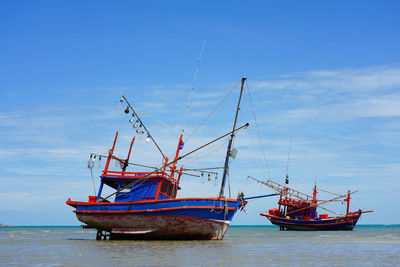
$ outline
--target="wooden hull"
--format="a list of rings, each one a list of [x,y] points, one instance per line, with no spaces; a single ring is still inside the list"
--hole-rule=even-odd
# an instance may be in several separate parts
[[[308,220],[290,219],[269,214],[268,212],[259,214],[268,218],[272,224],[280,226],[282,231],[283,230],[311,231],[322,231],[345,230],[353,230],[361,214],[355,214],[348,216],[337,217],[333,217],[325,219],[317,220]]]
[[[191,216],[155,215],[134,215],[130,214],[126,215],[120,214],[121,215],[99,214],[94,215],[84,214],[76,214],[79,220],[97,229],[106,231],[110,233],[110,239],[158,240],[219,240],[223,239],[225,233],[228,228],[230,222],[223,222],[205,219]]]
[[[199,198],[193,199],[178,199],[158,201],[133,202],[127,203],[87,203],[67,201],[67,204],[76,207],[75,213],[80,221],[93,228],[109,233],[109,239],[136,239],[159,240],[222,240],[233,217],[237,210],[240,201],[231,199],[225,201],[225,199],[209,198],[205,199]]]

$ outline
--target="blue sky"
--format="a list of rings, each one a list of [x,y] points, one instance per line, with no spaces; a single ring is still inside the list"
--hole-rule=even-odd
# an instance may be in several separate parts
[[[374,213],[363,216],[361,223],[400,224],[400,215],[395,212],[400,199],[400,22],[398,1],[251,1],[202,1],[197,3],[180,1],[0,1],[0,203],[0,223],[16,225],[79,225],[71,208],[65,205],[65,199],[85,200],[92,191],[90,174],[86,166],[90,152],[105,153],[111,145],[115,131],[120,130],[117,155],[125,155],[129,141],[133,134],[126,116],[115,105],[124,93],[135,107],[147,114],[142,116],[145,123],[167,154],[173,154],[183,124],[187,101],[202,42],[206,41],[185,133],[185,139],[245,74],[248,78],[246,89],[250,90],[272,180],[283,182],[290,142],[291,148],[289,168],[292,186],[310,194],[315,180],[322,189],[340,192],[359,189],[352,202],[352,209],[374,209]],[[254,124],[249,96],[246,91],[238,123],[250,122],[251,126],[239,134],[235,143],[239,153],[231,165],[231,189],[233,197],[242,190],[248,196],[272,193],[269,189],[246,180],[247,175],[261,178],[268,177]],[[185,145],[184,152],[231,130],[238,93],[238,86],[214,114]],[[233,224],[269,224],[259,213],[276,206],[276,198],[250,201],[247,207],[250,214],[237,213]],[[218,185],[192,177],[184,177],[180,196],[217,196]],[[219,166],[223,161],[224,143],[220,143],[210,149],[182,162],[187,167]],[[161,158],[154,147],[142,139],[135,142],[133,161],[159,166]],[[331,207],[340,212],[346,208],[340,203]],[[101,168],[96,166],[95,175],[100,174]]]

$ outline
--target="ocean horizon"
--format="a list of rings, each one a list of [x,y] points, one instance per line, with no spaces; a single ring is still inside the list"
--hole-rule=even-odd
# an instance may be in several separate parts
[[[10,226],[0,227],[0,266],[25,266],[30,265],[107,266],[113,265],[122,266],[224,266],[228,265],[271,266],[291,265],[296,266],[396,266],[400,265],[400,224],[389,225],[361,224],[355,227],[353,231],[321,231],[315,232],[293,231],[279,231],[279,227],[271,225],[234,225],[230,226],[223,240],[217,241],[164,241],[104,240],[96,241],[96,231],[92,229],[84,229],[80,226]]]
[[[0,225],[0,227],[65,227],[78,228],[82,228],[82,225]],[[360,228],[367,227],[365,228],[372,227],[370,228],[379,227],[400,227],[400,224],[357,224],[355,228]],[[274,228],[278,227],[278,226],[270,224],[271,225],[230,225],[229,228],[242,227],[261,227]]]
[[[49,228],[53,227],[82,228],[82,225],[0,225],[0,227],[28,227],[26,228],[33,227],[39,228],[42,227],[49,227]],[[371,228],[390,227],[395,228],[400,227],[400,224],[357,224],[357,226],[353,229],[360,228]],[[242,228],[249,227],[259,227],[264,228],[262,227],[269,228],[279,228],[278,226],[270,224],[269,225],[255,224],[242,224],[238,225],[230,225],[229,228],[239,228],[244,227]]]

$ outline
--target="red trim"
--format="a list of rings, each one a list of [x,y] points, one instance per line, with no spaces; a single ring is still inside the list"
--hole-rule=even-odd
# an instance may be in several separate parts
[[[159,193],[169,198],[171,198],[171,196],[169,196],[165,193],[161,192]],[[168,187],[167,186],[167,188],[168,188]]]
[[[329,225],[342,224],[350,222],[353,222],[358,220],[358,218],[353,220],[348,220],[340,222],[333,223],[317,224],[301,224],[301,226],[322,226]],[[286,224],[296,225],[296,223],[284,222]],[[277,221],[273,220],[278,223],[282,223],[281,221]]]
[[[160,181],[158,184],[157,191],[155,195],[155,200],[158,200],[159,198],[160,191],[163,181]]]
[[[97,203],[93,203],[77,201],[72,201],[70,200],[66,201],[66,204],[71,205],[110,205],[129,204],[136,204],[143,203],[160,202],[173,201],[190,200],[218,200],[225,201],[225,198],[221,198],[212,197],[208,198],[178,198],[172,199],[152,200],[146,200],[131,202],[117,202]],[[237,202],[237,200],[235,199],[226,199],[226,201],[233,202]]]
[[[339,222],[332,223],[318,224],[301,224],[301,226],[322,226],[327,225],[342,224],[344,223],[357,221],[359,219],[360,215],[357,214],[357,215],[345,217],[333,218],[322,220],[318,220],[319,221],[318,222],[337,219],[346,218],[350,219],[352,217],[358,217],[352,220],[347,220]],[[280,217],[268,215],[264,213],[259,214],[266,217],[272,222],[273,221],[277,223],[283,223],[287,224],[296,225],[296,224],[294,219],[288,219]],[[286,221],[282,222],[281,220],[278,221],[277,219],[289,220],[291,221]],[[304,222],[304,220],[298,220],[296,221],[300,221]],[[317,220],[313,220],[313,221],[317,221]]]
[[[103,171],[102,175],[99,177],[104,177],[103,179],[117,178],[132,179],[139,179],[144,177],[147,176],[146,178],[156,177],[156,178],[161,176],[162,177],[177,183],[177,179],[175,179],[173,175],[172,177],[171,175],[164,172],[155,172],[151,174],[151,172],[123,172],[125,173],[114,171],[109,171],[105,172]]]
[[[363,213],[369,213],[374,211],[372,210],[368,210],[370,211],[360,211]]]
[[[195,206],[191,207],[185,206],[187,207],[162,208],[164,209],[151,209],[139,210],[119,211],[95,211],[79,210],[75,210],[72,212],[79,213],[137,213],[150,212],[165,211],[169,210],[188,209],[225,209],[224,207],[220,207],[200,206]],[[236,208],[229,208],[229,207],[226,209],[230,210],[234,210]]]

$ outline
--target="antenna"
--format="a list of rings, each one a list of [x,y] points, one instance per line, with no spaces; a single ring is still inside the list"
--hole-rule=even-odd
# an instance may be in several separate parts
[[[199,57],[197,63],[195,71],[191,89],[188,101],[186,108],[186,112],[184,121],[184,125],[182,129],[182,134],[184,131],[184,130],[190,109],[191,101],[197,76],[199,69],[200,64],[203,52],[205,46],[206,40],[204,40],[202,45]]]
[[[289,178],[288,169],[290,157],[291,149],[292,138],[290,139],[289,148],[287,162],[286,174],[285,183],[285,184],[289,184]]]

